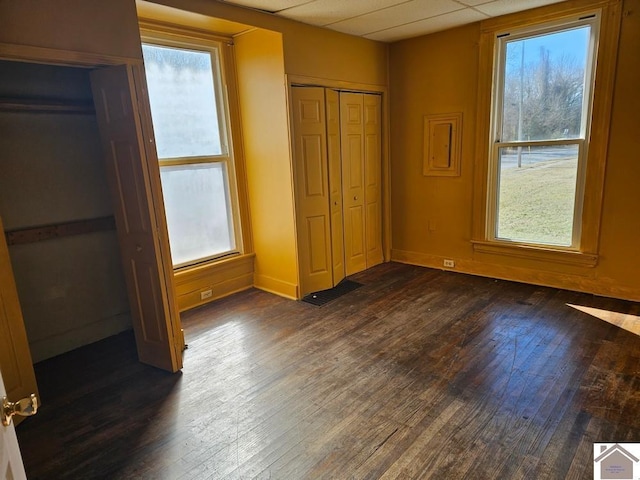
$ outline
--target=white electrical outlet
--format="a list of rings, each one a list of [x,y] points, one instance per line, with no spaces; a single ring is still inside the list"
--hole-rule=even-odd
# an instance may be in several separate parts
[[[454,268],[455,266],[455,261],[450,259],[445,259],[443,263],[444,267],[450,268]]]
[[[202,291],[200,293],[201,300],[204,300],[212,297],[212,290],[210,289]]]

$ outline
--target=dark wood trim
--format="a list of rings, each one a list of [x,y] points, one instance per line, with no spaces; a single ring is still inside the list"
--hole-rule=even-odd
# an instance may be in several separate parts
[[[13,245],[33,243],[62,237],[93,233],[103,231],[115,230],[115,220],[113,216],[104,217],[40,226],[10,230],[5,232],[6,240],[9,246]]]

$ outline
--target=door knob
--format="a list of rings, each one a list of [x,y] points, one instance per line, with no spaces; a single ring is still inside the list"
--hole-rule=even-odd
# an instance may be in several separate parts
[[[11,419],[14,415],[27,416],[31,416],[36,414],[38,409],[38,400],[35,394],[31,394],[30,397],[24,398],[14,403],[7,400],[7,397],[3,397],[2,402],[2,410],[1,414],[2,418],[2,424],[5,426],[9,426]]]
[[[355,195],[353,199],[356,200],[359,198],[356,196]]]

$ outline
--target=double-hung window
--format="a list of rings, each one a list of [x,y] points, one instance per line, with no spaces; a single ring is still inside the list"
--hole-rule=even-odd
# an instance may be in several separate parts
[[[240,242],[233,160],[226,100],[224,93],[224,81],[221,46],[218,42],[188,43],[144,38],[143,52],[152,118],[155,136],[172,258],[175,268],[198,264],[238,252]]]
[[[496,33],[494,48],[494,63],[487,192],[486,239],[492,242],[574,250],[580,250],[587,156],[590,134],[595,62],[598,44],[599,15],[593,14],[572,19]]]

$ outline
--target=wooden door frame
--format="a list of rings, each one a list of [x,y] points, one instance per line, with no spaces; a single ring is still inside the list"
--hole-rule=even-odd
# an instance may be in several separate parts
[[[382,222],[382,235],[383,261],[388,263],[391,259],[391,195],[390,188],[391,184],[390,173],[390,130],[389,113],[390,109],[388,88],[384,86],[358,83],[313,77],[301,75],[293,75],[285,74],[287,89],[287,106],[290,132],[293,132],[292,105],[292,90],[293,86],[308,87],[321,87],[344,91],[367,94],[381,94],[381,111],[382,130],[381,134],[382,144],[381,152]],[[291,148],[293,154],[293,135],[290,134]],[[299,267],[298,270],[298,285],[300,285]]]
[[[145,144],[141,146],[146,154],[145,159],[147,166],[152,168],[151,173],[158,171],[157,175],[150,175],[150,189],[148,193],[153,202],[153,207],[160,249],[162,272],[167,282],[167,290],[174,293],[165,299],[172,314],[173,332],[180,332],[175,341],[184,344],[177,305],[176,291],[175,287],[166,220],[158,221],[160,216],[157,205],[163,205],[162,188],[160,182],[159,165],[152,165],[148,158],[156,158],[156,154],[148,155],[149,150],[153,147],[154,138],[148,102],[139,102],[147,93],[142,91],[143,81],[135,81],[135,89],[138,100],[138,108],[140,116],[142,134],[145,139]],[[91,69],[122,65],[131,67],[134,80],[139,79],[144,80],[144,68],[142,58],[134,58],[56,49],[5,43],[0,42],[0,60],[14,61],[32,63]]]

